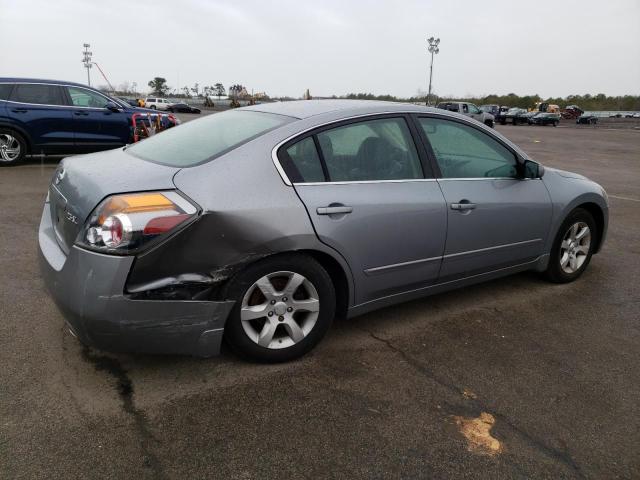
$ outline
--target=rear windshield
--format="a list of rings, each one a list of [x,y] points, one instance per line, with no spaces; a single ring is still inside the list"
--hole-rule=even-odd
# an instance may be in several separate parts
[[[292,117],[252,111],[239,111],[235,110],[210,115],[198,120],[192,121],[170,129],[135,144],[127,148],[126,152],[138,157],[152,162],[175,167],[188,167],[203,163],[227,152],[271,130],[294,120]]]

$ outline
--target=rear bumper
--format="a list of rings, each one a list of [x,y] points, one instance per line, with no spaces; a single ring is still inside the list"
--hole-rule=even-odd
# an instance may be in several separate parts
[[[45,204],[39,231],[39,258],[42,277],[50,293],[74,334],[85,344],[108,351],[174,354],[185,354],[199,356],[212,356],[219,354],[225,321],[235,302],[152,300],[132,300],[124,294],[125,284],[135,257],[106,255],[89,251],[73,246],[67,255],[60,249],[54,234],[49,205]]]

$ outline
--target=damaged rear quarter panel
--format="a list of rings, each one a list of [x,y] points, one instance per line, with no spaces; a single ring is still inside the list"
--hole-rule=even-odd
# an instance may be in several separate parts
[[[286,186],[277,172],[271,158],[271,148],[292,132],[270,133],[210,162],[195,167],[183,169],[174,176],[175,186],[200,205],[203,210],[202,216],[185,230],[151,251],[141,254],[136,260],[127,284],[129,290],[159,281],[172,282],[182,274],[204,276],[203,284],[220,285],[246,265],[271,254],[305,249],[321,251],[330,255],[340,263],[347,276],[350,287],[349,298],[352,298],[353,286],[348,266],[339,254],[319,241],[304,206],[292,187]]]

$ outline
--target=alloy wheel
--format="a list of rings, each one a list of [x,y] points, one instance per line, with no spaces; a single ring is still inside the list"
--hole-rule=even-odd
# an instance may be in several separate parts
[[[560,246],[560,265],[563,271],[568,274],[572,274],[579,270],[587,259],[589,253],[591,242],[591,232],[589,226],[584,222],[577,222],[570,226],[564,236]]]
[[[254,342],[264,348],[275,349],[287,348],[302,341],[312,330],[317,322],[320,309],[320,303],[319,296],[315,287],[308,279],[301,274],[289,271],[279,271],[264,276],[259,279],[248,289],[243,298],[240,311],[241,324],[247,336]]]
[[[19,140],[15,137],[9,134],[0,134],[0,161],[7,162],[12,162],[19,158],[21,153],[21,146]]]

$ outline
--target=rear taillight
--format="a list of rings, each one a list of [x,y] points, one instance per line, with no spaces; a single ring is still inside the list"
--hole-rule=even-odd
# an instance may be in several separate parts
[[[108,253],[126,254],[140,249],[183,226],[197,215],[198,209],[177,192],[168,191],[164,192],[132,193],[110,196],[98,205],[85,225],[78,239],[77,243],[81,246]]]

